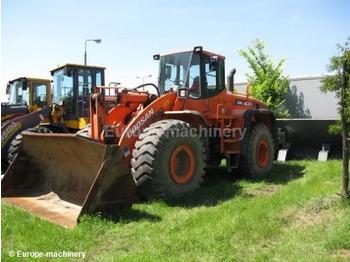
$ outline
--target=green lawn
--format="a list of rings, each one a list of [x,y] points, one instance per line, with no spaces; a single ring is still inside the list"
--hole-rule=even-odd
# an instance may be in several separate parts
[[[85,251],[88,261],[221,261],[225,260],[244,261],[338,261],[350,261],[350,209],[348,204],[341,202],[336,194],[340,187],[341,161],[332,161],[321,163],[310,161],[298,161],[285,164],[277,164],[269,175],[258,180],[238,179],[226,174],[223,169],[210,170],[201,189],[197,192],[181,200],[170,202],[159,201],[150,203],[138,203],[119,219],[93,217],[87,217],[73,230],[65,229],[32,216],[25,212],[2,204],[2,260],[12,261],[19,258],[9,258],[8,254],[11,250],[34,251]]]

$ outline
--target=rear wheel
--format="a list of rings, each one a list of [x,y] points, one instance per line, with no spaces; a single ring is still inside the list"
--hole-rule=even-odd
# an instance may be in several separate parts
[[[12,163],[20,148],[20,146],[22,142],[22,133],[20,133],[13,139],[9,147],[8,152],[8,162],[11,163]],[[52,133],[52,131],[48,128],[43,126],[39,126],[39,127],[30,128],[23,131],[38,133]]]
[[[262,124],[258,124],[253,128],[248,141],[246,154],[240,156],[239,171],[240,173],[254,177],[258,177],[267,173],[271,170],[273,162],[274,156],[274,145],[272,135],[270,129],[266,125]]]
[[[185,122],[178,120],[163,120],[153,124],[142,132],[136,144],[132,154],[131,167],[132,174],[136,183],[138,193],[143,197],[148,198],[165,197],[174,198],[193,191],[198,188],[202,180],[204,174],[205,164],[205,149],[198,132],[191,132],[190,126]]]

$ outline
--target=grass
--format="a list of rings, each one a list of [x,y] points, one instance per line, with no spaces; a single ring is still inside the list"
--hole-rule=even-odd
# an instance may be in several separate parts
[[[93,261],[221,261],[228,260],[243,261],[350,261],[350,209],[348,203],[342,203],[336,194],[340,187],[341,161],[332,160],[327,162],[300,161],[277,164],[269,175],[256,180],[238,179],[225,173],[223,169],[211,169],[201,189],[195,193],[176,201],[157,201],[150,203],[138,203],[120,218],[85,217],[78,227],[72,230],[65,229],[35,217],[23,211],[6,205],[2,205],[2,260],[13,261],[20,258],[9,258],[8,254],[10,250],[35,251],[86,251],[86,260]]]

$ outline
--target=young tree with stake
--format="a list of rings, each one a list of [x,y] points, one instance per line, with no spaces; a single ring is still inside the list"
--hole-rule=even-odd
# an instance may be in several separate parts
[[[332,129],[334,131],[338,130],[342,135],[342,142],[343,146],[342,149],[343,163],[342,186],[341,194],[345,199],[350,199],[349,186],[349,149],[350,127],[350,38],[349,36],[344,45],[338,45],[338,55],[334,56],[330,59],[330,63],[327,69],[331,72],[334,72],[334,74],[328,76],[322,81],[321,90],[324,92],[335,92],[339,100],[339,104],[340,122],[337,126],[333,126]]]

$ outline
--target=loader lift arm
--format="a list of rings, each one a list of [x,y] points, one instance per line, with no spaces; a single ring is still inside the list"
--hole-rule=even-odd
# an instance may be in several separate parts
[[[45,106],[41,109],[37,111],[24,115],[13,118],[5,122],[1,127],[1,145],[2,165],[7,166],[7,159],[8,151],[11,141],[19,134],[23,131],[36,126],[40,124],[44,119],[53,118],[57,120],[60,116],[60,106],[54,104],[49,106]]]

